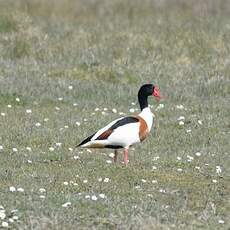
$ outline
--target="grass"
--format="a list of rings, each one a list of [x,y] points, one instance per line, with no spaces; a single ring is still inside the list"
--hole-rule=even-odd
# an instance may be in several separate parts
[[[230,131],[229,114],[230,78],[229,73],[230,47],[229,2],[224,0],[199,2],[192,1],[119,1],[38,1],[0,1],[0,147],[0,203],[4,208],[7,217],[0,222],[8,222],[11,229],[229,229],[230,198],[229,193],[230,185],[229,180],[230,172],[229,146]],[[153,130],[147,140],[131,149],[128,169],[119,163],[115,165],[109,163],[111,150],[94,150],[90,151],[74,148],[82,139],[119,116],[120,112],[130,114],[129,108],[138,108],[136,93],[140,85],[149,81],[158,84],[164,97],[160,103],[165,105],[161,109],[153,99],[149,100],[156,117]],[[23,188],[24,192],[9,192],[10,185],[16,188]],[[185,117],[185,124],[180,126],[176,119],[181,116]],[[19,216],[18,220],[11,223],[13,216]],[[67,208],[61,206],[67,202],[72,202]],[[40,192],[39,188],[45,188],[45,192]],[[182,110],[176,107],[183,104]],[[96,195],[97,201],[91,200]],[[111,111],[116,107],[117,113]],[[14,209],[19,210],[12,215]]]

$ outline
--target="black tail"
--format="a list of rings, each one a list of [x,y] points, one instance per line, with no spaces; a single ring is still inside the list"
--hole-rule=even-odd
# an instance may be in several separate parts
[[[91,140],[91,139],[95,134],[94,132],[94,134],[90,136],[85,139],[79,144],[75,147],[81,147],[79,146],[83,145]]]

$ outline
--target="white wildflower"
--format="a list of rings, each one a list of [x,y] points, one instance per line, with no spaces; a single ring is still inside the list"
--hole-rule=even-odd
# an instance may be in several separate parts
[[[62,143],[58,142],[54,144],[57,146],[60,147],[62,146]]]
[[[102,182],[103,179],[102,178],[98,178],[98,181],[101,182]]]
[[[91,199],[94,201],[96,201],[98,199],[97,196],[93,195],[92,197],[91,195]]]
[[[200,120],[198,120],[198,124],[201,125],[204,123]]]
[[[107,109],[106,107],[102,110],[107,111],[108,111],[108,107]]]
[[[61,110],[60,109],[60,108],[56,106],[55,109],[57,111]]]
[[[68,149],[69,151],[73,151],[73,148],[69,147]]]
[[[4,213],[1,209],[0,214],[0,218],[1,220],[5,219],[6,216],[5,211]]]
[[[4,228],[8,228],[9,226],[8,222],[2,222],[2,227]]]
[[[179,162],[182,158],[178,156],[177,159]]]
[[[95,111],[99,111],[100,109],[99,108],[95,108],[94,112]]]
[[[88,183],[88,180],[86,178],[84,181],[83,179],[83,183]]]
[[[187,129],[186,131],[187,133],[191,133],[192,130],[191,129]]]
[[[177,105],[176,108],[179,109],[184,109],[184,106],[182,105]]]
[[[20,218],[17,216],[13,216],[12,219],[14,220],[18,220]]]
[[[177,169],[178,172],[182,172],[184,170],[180,168]]]
[[[90,195],[85,195],[86,200],[87,199],[90,199]]]
[[[143,183],[144,183],[148,182],[144,179],[141,179],[142,184]]]
[[[17,148],[13,147],[15,148],[12,148],[13,152],[17,152],[18,151]]]
[[[31,147],[26,147],[26,150],[30,151],[28,152],[32,151]]]
[[[21,188],[17,188],[17,191],[20,192],[24,192],[24,189],[20,187]]]
[[[185,125],[184,124],[184,121],[179,121],[178,125],[179,124],[181,126]]]
[[[78,104],[77,103],[73,103],[73,106],[77,106]]]
[[[0,146],[0,150],[3,150],[3,146],[1,144]]]
[[[41,195],[39,196],[41,199],[45,199],[45,195]]]
[[[111,164],[113,162],[110,160],[106,160],[106,163]]]
[[[219,174],[223,171],[222,170],[220,166],[216,166],[216,173]]]
[[[159,104],[156,109],[156,110],[160,110],[160,109],[164,108],[164,104]]]
[[[72,90],[73,88],[72,84],[71,86],[70,84],[68,87],[69,90]]]
[[[80,126],[80,122],[76,121],[75,124],[78,126]]]
[[[31,160],[27,160],[27,163],[32,164],[32,161]]]
[[[46,189],[44,188],[39,188],[39,192],[41,193],[45,193],[46,191]]]
[[[72,158],[74,158],[76,160],[80,159],[80,157],[76,155]]]
[[[110,153],[109,156],[111,158],[113,158],[115,154],[114,153]]]
[[[133,108],[129,109],[129,111],[130,113],[134,113],[136,111],[134,110],[136,109]]]
[[[103,199],[105,199],[105,194],[99,194],[99,197]]]
[[[35,124],[36,127],[40,127],[41,125],[42,124],[38,122],[36,123]]]
[[[50,121],[49,120],[49,118],[44,118],[44,122]]]
[[[71,202],[67,202],[63,204],[62,203],[62,207],[66,208],[67,207],[71,205]]]
[[[200,152],[196,152],[195,155],[199,157],[200,155],[201,157],[201,153]]]
[[[7,106],[8,108],[12,108],[12,105],[8,104]]]
[[[20,102],[20,98],[17,97],[15,100],[18,102]]]
[[[104,178],[103,182],[104,181],[106,183],[108,183],[110,179],[108,178]]]
[[[65,182],[62,183],[67,186],[69,184],[66,180]]]
[[[153,185],[154,184],[157,183],[157,180],[152,180]]]
[[[61,97],[59,97],[58,100],[61,101],[64,99]]]
[[[53,147],[49,147],[49,151],[51,151],[51,152],[55,150],[55,148]]]
[[[225,221],[221,219],[219,220],[218,221],[219,224],[224,224],[225,222]]]
[[[10,186],[9,189],[10,192],[15,192],[16,190],[17,189],[13,186]]]
[[[6,113],[2,112],[1,111],[1,116],[6,116]]]
[[[27,113],[29,114],[33,112],[32,111],[31,109],[27,109],[26,112]]]
[[[185,120],[185,117],[183,116],[179,116],[181,117],[177,118],[177,121]]]
[[[215,179],[212,180],[213,183],[217,183],[217,180]]]
[[[113,113],[117,113],[117,109],[113,108],[112,111]]]

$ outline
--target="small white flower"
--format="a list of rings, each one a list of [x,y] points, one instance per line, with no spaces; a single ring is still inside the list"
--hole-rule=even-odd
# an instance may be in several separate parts
[[[110,160],[106,160],[106,163],[111,164],[113,162]]]
[[[107,111],[108,111],[108,107],[107,109],[106,107],[102,110]]]
[[[32,161],[31,160],[27,160],[27,163],[32,164]]]
[[[2,222],[2,227],[6,228],[10,227],[9,226],[8,222]]]
[[[204,123],[200,120],[198,120],[198,124],[202,125]]]
[[[222,170],[220,166],[216,166],[216,173],[219,174],[223,171]]]
[[[1,204],[0,206],[0,213],[1,211],[5,212],[4,208]]]
[[[98,178],[98,181],[101,182],[102,182],[103,179],[102,178]]]
[[[67,129],[70,127],[67,125],[65,125],[64,128]]]
[[[85,150],[90,153],[91,153],[93,152],[89,149]]]
[[[102,115],[106,115],[106,112],[102,111],[101,113]]]
[[[15,192],[16,190],[17,189],[13,186],[10,186],[9,189],[10,192]]]
[[[50,121],[49,120],[49,118],[44,118],[44,122]]]
[[[87,199],[90,199],[90,195],[85,195],[86,200]]]
[[[51,152],[55,150],[54,147],[49,147],[49,151],[51,151]]]
[[[119,112],[119,116],[120,114],[121,116],[126,114],[123,112]]]
[[[31,147],[26,147],[26,150],[30,151],[28,152],[32,151]]]
[[[166,190],[162,189],[160,189],[159,192],[164,193],[166,193]]]
[[[59,107],[55,107],[55,110],[58,111],[61,109]]]
[[[177,105],[176,108],[179,109],[184,109],[184,106],[182,105]]]
[[[5,219],[6,215],[5,212],[0,211],[0,218],[1,220]]]
[[[133,102],[132,101],[131,105],[135,105],[137,103]]]
[[[217,183],[217,180],[215,179],[212,180],[213,183]]]
[[[192,130],[191,129],[187,129],[186,131],[187,133],[191,133]]]
[[[41,193],[45,193],[46,191],[46,189],[44,188],[39,188],[39,192]]]
[[[65,182],[62,183],[67,186],[69,184],[66,180]]]
[[[144,183],[148,182],[144,179],[141,179],[142,184],[143,183]]]
[[[134,113],[136,111],[134,110],[136,109],[132,108],[128,110],[130,111],[128,112]]]
[[[61,97],[59,97],[58,100],[61,101],[64,99]]]
[[[78,104],[77,103],[73,103],[73,106],[77,106]]]
[[[74,123],[78,126],[80,126],[80,122],[76,122]]]
[[[158,168],[156,166],[152,166],[152,170],[156,170]]]
[[[110,179],[108,178],[104,178],[104,182],[107,183],[108,183]]]
[[[179,116],[181,117],[177,118],[177,121],[181,121],[186,119],[185,118],[184,116]]]
[[[27,109],[26,112],[27,113],[29,114],[33,112],[32,111],[31,109]]]
[[[110,153],[109,156],[111,158],[113,158],[115,154],[114,153]]]
[[[179,121],[179,125],[182,126],[184,125],[184,121]]]
[[[17,97],[15,100],[18,102],[20,102],[20,98]]]
[[[35,124],[36,127],[40,127],[41,125],[42,124],[38,122],[36,123]]]
[[[178,156],[177,159],[179,162],[182,158]]]
[[[63,204],[62,203],[62,207],[66,208],[67,207],[71,205],[71,202],[67,202]]]
[[[72,158],[74,158],[76,160],[80,159],[80,157],[76,155]]]
[[[17,148],[12,148],[13,152],[17,152],[18,151]]]
[[[13,218],[9,218],[8,220],[11,224],[12,223],[14,222]]]
[[[17,191],[20,192],[24,192],[24,189],[20,187],[21,188],[17,188]]]
[[[100,109],[99,108],[95,108],[94,112],[95,111],[99,111]]]
[[[200,170],[200,167],[199,166],[195,166],[195,169]]]
[[[54,144],[57,145],[55,146],[61,147],[62,143],[58,142]]]
[[[194,157],[193,157],[189,155],[187,155],[188,161],[190,161],[194,160]]]
[[[72,90],[73,88],[72,84],[71,86],[70,84],[68,87],[69,90]]]
[[[182,172],[184,170],[180,168],[177,169],[178,172]]]
[[[195,155],[199,157],[200,155],[201,157],[201,153],[200,152],[196,152]]]
[[[153,161],[156,161],[161,157],[157,156],[153,158]]]
[[[68,149],[69,151],[73,151],[73,148],[69,147]]]
[[[157,183],[157,180],[152,180],[153,185],[154,184]]]
[[[3,146],[1,144],[0,146],[0,150],[3,150]]]
[[[45,195],[41,195],[39,196],[41,199],[45,199]]]
[[[7,113],[1,112],[1,116],[5,116],[6,114]]]
[[[12,105],[8,104],[7,106],[8,108],[12,108]]]
[[[113,113],[117,113],[117,109],[113,108],[112,111]]]
[[[94,201],[96,201],[98,199],[97,196],[93,195],[92,197],[91,195],[91,199]]]
[[[88,183],[88,180],[86,178],[84,181],[83,179],[83,183]]]
[[[18,220],[20,218],[17,216],[13,216],[12,219],[14,220]]]
[[[225,221],[221,219],[219,220],[218,221],[219,224],[224,224],[225,222]]]
[[[99,194],[99,197],[103,199],[105,199],[105,194]]]

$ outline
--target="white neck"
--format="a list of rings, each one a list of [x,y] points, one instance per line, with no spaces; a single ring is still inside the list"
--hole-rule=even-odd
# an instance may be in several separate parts
[[[153,123],[154,114],[152,113],[149,107],[147,107],[143,109],[139,115],[141,117],[146,121],[149,131],[150,131]]]

